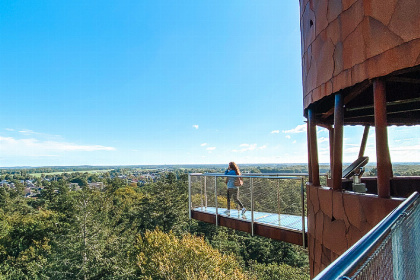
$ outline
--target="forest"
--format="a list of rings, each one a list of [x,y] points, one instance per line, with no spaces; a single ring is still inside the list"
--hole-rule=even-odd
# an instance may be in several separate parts
[[[43,187],[36,196],[28,198],[23,195],[25,179],[30,172],[2,172],[1,179],[14,183],[13,187],[7,186],[0,187],[0,279],[309,279],[307,252],[301,247],[252,235],[188,219],[188,173],[192,169],[177,169],[172,171],[155,171],[156,177],[144,183],[134,183],[133,174],[140,174],[138,169],[120,170],[95,174],[85,172],[67,172],[48,180],[46,175],[32,180]],[[89,187],[89,182],[101,180],[106,187],[101,190]],[[71,182],[81,186],[80,190],[75,191],[68,187]]]
[[[70,167],[21,169],[17,168],[1,169],[0,182],[0,279],[309,279],[308,258],[306,249],[298,246],[196,221],[188,219],[188,172],[222,172],[223,166],[159,166],[143,167],[84,167],[78,168]],[[250,166],[243,165],[243,172],[280,173],[306,172],[306,165],[272,165]],[[420,164],[394,164],[395,176],[407,176],[420,175]],[[35,186],[36,192],[29,196],[24,196],[28,181]],[[370,165],[364,175],[375,176],[376,172],[375,166]],[[104,188],[99,189],[90,186],[94,182],[103,182]],[[286,186],[281,186],[283,192],[294,192]],[[78,190],[71,189],[70,183],[80,186]],[[327,166],[321,166],[320,170],[328,172]],[[33,172],[42,175],[33,177]]]

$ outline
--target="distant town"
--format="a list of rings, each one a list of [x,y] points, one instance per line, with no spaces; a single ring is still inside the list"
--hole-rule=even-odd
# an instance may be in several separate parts
[[[171,173],[178,178],[193,172],[223,172],[227,166],[223,164],[207,165],[200,164],[196,165],[158,165],[136,166],[72,166],[50,167],[16,167],[0,168],[0,187],[14,189],[27,198],[35,198],[39,197],[46,186],[50,186],[54,182],[60,182],[61,187],[64,183],[70,191],[77,191],[85,187],[91,189],[102,190],[112,181],[120,181],[122,185],[135,187],[136,186],[141,187],[147,184],[155,182]],[[242,172],[265,173],[273,172],[282,173],[307,173],[307,166],[302,164],[241,164]],[[394,174],[398,176],[416,176],[420,175],[420,163],[399,163],[393,165]],[[367,166],[365,176],[376,176],[376,171],[375,164],[371,163]],[[320,172],[326,174],[329,172],[329,166],[325,164],[320,166]],[[58,192],[58,186],[52,190]]]
[[[20,168],[6,169],[1,169],[0,187],[19,190],[26,198],[37,198],[41,193],[46,185],[51,185],[52,182],[65,182],[70,191],[77,191],[84,187],[99,190],[103,190],[107,182],[115,179],[119,180],[129,186],[141,186],[153,182],[165,175],[171,172],[176,172],[174,168],[166,168],[144,169],[132,168],[98,169],[92,170],[92,168],[86,167],[81,168],[67,167],[53,168],[18,169]],[[52,172],[40,173],[35,173],[42,169]],[[82,169],[79,171],[74,171],[74,169]],[[54,192],[58,192],[58,189],[54,189]],[[62,170],[62,172],[56,170]]]

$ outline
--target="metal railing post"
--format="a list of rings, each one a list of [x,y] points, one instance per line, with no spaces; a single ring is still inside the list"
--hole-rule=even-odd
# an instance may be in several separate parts
[[[203,209],[203,186],[201,186],[200,191],[200,198],[201,204],[200,205],[202,211]],[[203,177],[204,179],[206,178],[204,177]]]
[[[277,208],[278,212],[278,224],[280,227],[281,223],[281,209],[280,192],[280,179],[276,179],[277,181],[277,204],[278,210]]]
[[[301,194],[302,212],[302,234],[303,246],[305,249],[306,245],[305,247],[306,242],[305,238],[305,234],[306,228],[305,230],[306,225],[305,220],[305,207],[304,190],[304,180],[305,179],[301,178]]]
[[[215,175],[214,179],[215,177],[215,211],[216,209],[215,214],[216,214],[215,219],[216,217],[215,222],[217,227],[218,225],[218,208],[217,193],[217,178]]]
[[[189,188],[189,204],[188,202],[189,208],[188,208],[189,210],[189,219],[192,219],[191,212],[191,176],[192,175],[188,174]]]
[[[253,178],[250,178],[250,183],[251,199],[251,235],[254,236],[254,205],[253,188]]]
[[[204,176],[204,200],[205,198],[204,204],[205,202],[204,206],[207,211],[208,202],[207,200],[208,200],[207,196],[206,181],[206,176]]]

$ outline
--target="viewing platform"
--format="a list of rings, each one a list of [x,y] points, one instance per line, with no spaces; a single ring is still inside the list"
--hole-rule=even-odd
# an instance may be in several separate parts
[[[190,218],[230,228],[273,239],[303,246],[307,245],[306,231],[307,227],[306,206],[306,192],[304,186],[307,174],[290,174],[268,173],[244,174],[240,176],[225,175],[219,173],[189,174],[189,208]],[[239,198],[247,210],[243,215],[237,205],[232,201],[229,215],[225,212],[227,208],[227,200],[226,196],[227,190],[226,179],[230,177],[239,177],[243,179],[244,185],[239,187]]]

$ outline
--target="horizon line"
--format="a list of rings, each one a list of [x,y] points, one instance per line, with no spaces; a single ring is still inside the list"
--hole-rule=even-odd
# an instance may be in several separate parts
[[[20,165],[22,166],[1,166],[0,169],[9,168],[36,168],[59,167],[123,167],[146,166],[183,166],[206,165],[226,165],[226,163],[184,163],[186,164],[178,163],[173,164],[120,164],[112,165],[114,164],[96,165],[91,165],[87,164],[81,165],[51,165],[33,166],[27,165],[29,166]],[[246,166],[253,165],[308,165],[308,163],[291,162],[289,163],[238,163],[238,165],[248,165]],[[391,164],[420,164],[420,162],[394,162]],[[319,165],[330,165],[330,163],[319,163]],[[378,162],[370,162],[366,165],[376,164]],[[342,164],[351,164],[351,162],[345,162]]]

